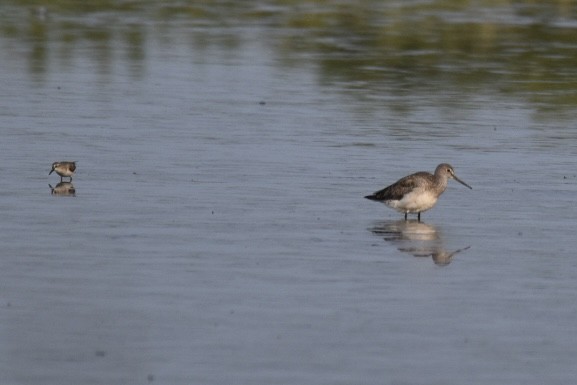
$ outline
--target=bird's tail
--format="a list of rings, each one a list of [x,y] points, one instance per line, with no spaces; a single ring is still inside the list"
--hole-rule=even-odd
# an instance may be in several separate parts
[[[379,199],[377,198],[376,194],[370,194],[372,195],[368,195],[364,197],[364,198],[375,201]]]

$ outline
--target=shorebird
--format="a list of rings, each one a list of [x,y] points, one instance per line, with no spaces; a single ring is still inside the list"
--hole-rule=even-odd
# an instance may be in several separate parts
[[[435,205],[439,197],[445,190],[449,179],[453,179],[471,189],[473,188],[461,180],[455,175],[453,167],[446,163],[438,165],[435,170],[434,175],[427,172],[418,172],[402,178],[393,184],[385,188],[365,197],[365,198],[383,203],[389,207],[403,213],[406,221],[408,213],[417,213],[417,217],[419,222],[421,213],[430,209]]]
[[[52,164],[52,168],[48,175],[50,175],[52,172],[56,172],[61,178],[61,182],[64,177],[69,177],[71,182],[72,180],[72,176],[74,173],[76,169],[76,162],[66,161],[63,161],[59,162],[55,162]]]

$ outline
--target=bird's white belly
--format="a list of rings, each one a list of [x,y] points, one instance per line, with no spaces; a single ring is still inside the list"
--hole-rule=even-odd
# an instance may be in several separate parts
[[[64,177],[68,177],[73,175],[73,172],[68,169],[57,169],[55,170],[57,174]]]
[[[393,200],[385,201],[385,205],[403,213],[418,213],[426,211],[432,208],[436,203],[438,198],[433,192],[416,190],[404,195],[401,200]]]

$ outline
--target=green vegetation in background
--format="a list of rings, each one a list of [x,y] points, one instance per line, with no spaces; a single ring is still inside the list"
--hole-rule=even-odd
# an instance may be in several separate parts
[[[162,31],[162,39],[181,39],[184,33],[196,43],[190,48],[212,44],[224,44],[233,49],[242,49],[243,29],[258,29],[263,42],[272,46],[281,63],[292,65],[300,60],[317,62],[322,81],[349,84],[369,90],[405,90],[413,88],[477,88],[492,87],[504,94],[521,95],[538,104],[573,107],[577,101],[577,42],[574,35],[577,22],[577,0],[560,0],[547,2],[500,0],[461,1],[455,0],[423,1],[400,0],[396,1],[371,0],[349,1],[308,0],[232,1],[127,1],[25,0],[21,1],[0,1],[0,44],[6,49],[17,47],[28,52],[29,69],[33,72],[42,72],[47,59],[47,45],[57,46],[62,55],[74,55],[75,49],[80,43],[93,45],[99,53],[94,59],[110,58],[112,47],[118,47],[118,40],[131,61],[142,61],[146,56],[147,41],[160,38],[156,34]]]

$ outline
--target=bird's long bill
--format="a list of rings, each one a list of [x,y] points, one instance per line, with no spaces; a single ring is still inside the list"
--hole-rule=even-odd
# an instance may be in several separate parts
[[[453,178],[458,182],[471,189],[473,188],[466,183],[460,179],[455,175],[453,175]]]
[[[53,169],[49,172],[48,176],[49,175],[53,172],[54,172],[54,168],[51,168]]]

